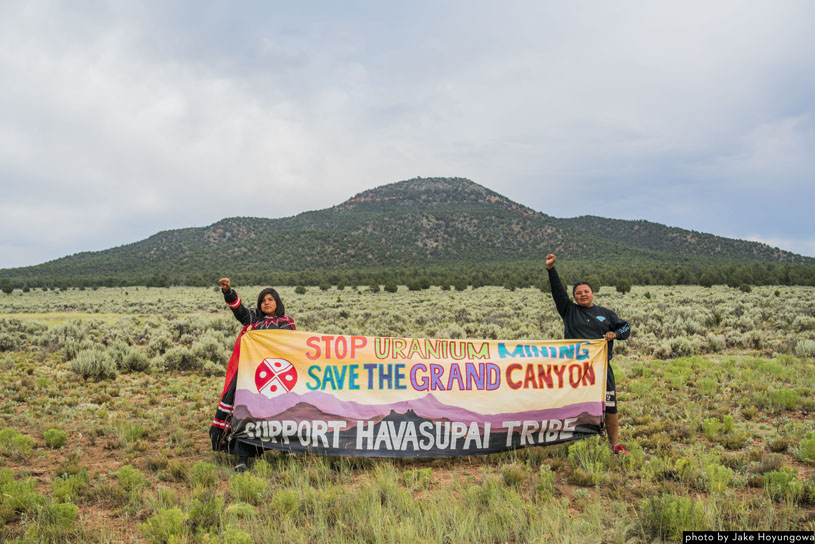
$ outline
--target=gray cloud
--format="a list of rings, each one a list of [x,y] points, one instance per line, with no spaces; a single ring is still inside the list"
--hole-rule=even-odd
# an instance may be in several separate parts
[[[219,4],[175,3],[5,3],[0,9],[0,171],[5,198],[0,203],[0,267],[28,265],[83,250],[101,249],[134,241],[164,229],[204,225],[235,214],[278,217],[333,205],[366,188],[419,175],[463,175],[543,212],[562,217],[586,214],[649,220],[734,237],[777,241],[782,248],[813,255],[815,223],[806,207],[813,201],[813,121],[815,4],[803,1],[770,4],[758,2],[657,4],[644,1],[609,5],[541,2],[368,4],[311,3],[305,7],[263,2],[241,4],[238,9]]]

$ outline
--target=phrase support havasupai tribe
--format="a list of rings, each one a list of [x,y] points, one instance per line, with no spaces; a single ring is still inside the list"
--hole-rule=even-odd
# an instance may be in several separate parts
[[[603,340],[581,341],[485,341],[324,335],[309,332],[268,330],[246,332],[241,342],[236,396],[232,422],[234,438],[260,447],[338,455],[379,456],[442,456],[484,454],[527,446],[553,444],[601,433],[606,373],[606,344]]]

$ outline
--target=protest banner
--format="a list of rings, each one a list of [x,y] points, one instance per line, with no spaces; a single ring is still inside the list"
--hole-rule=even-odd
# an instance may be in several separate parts
[[[401,457],[435,457],[492,453],[520,447],[554,444],[601,433],[605,395],[607,344],[602,340],[526,341],[499,341],[427,339],[331,335],[300,331],[261,330],[246,332],[241,339],[234,408],[231,421],[232,439],[265,448],[335,455]]]

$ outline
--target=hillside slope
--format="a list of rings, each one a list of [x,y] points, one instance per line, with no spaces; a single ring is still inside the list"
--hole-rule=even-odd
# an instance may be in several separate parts
[[[549,251],[571,260],[642,261],[674,263],[696,258],[719,261],[808,263],[814,260],[757,243],[735,240],[642,221],[628,221],[586,216],[570,219],[555,218],[522,205],[464,178],[417,178],[369,189],[334,207],[278,219],[242,217],[227,218],[205,227],[163,231],[141,241],[102,251],[80,253],[35,266],[0,271],[0,279],[37,285],[57,278],[115,283],[162,275],[178,281],[210,281],[213,276],[256,270],[272,274],[313,271],[440,266],[457,267],[488,263],[537,262]]]

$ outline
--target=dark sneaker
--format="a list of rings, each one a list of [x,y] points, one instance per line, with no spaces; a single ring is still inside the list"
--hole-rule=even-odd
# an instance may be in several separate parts
[[[238,473],[242,473],[247,471],[248,470],[248,466],[245,462],[240,462],[234,467],[234,471]]]
[[[613,452],[616,455],[620,454],[623,455],[628,455],[629,453],[623,446],[618,444],[614,447]]]

